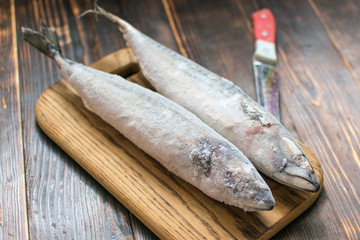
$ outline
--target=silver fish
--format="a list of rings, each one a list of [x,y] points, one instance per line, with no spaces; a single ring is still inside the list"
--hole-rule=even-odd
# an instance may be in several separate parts
[[[276,181],[298,189],[314,192],[318,191],[320,185],[312,166],[304,152],[296,141],[280,122],[229,80],[223,78],[192,61],[169,49],[145,35],[124,20],[106,11],[100,7],[96,6],[96,12],[106,17],[116,24],[140,65],[144,75],[158,92],[176,102],[192,112],[235,145],[247,156],[257,169]]]
[[[162,164],[170,171],[196,187],[209,196],[219,201],[242,208],[247,211],[262,210],[271,210],[274,206],[274,200],[270,189],[250,161],[231,143],[204,123],[196,116],[179,105],[155,92],[128,81],[119,76],[96,70],[62,57],[58,45],[55,31],[42,24],[41,33],[36,32],[27,28],[22,29],[25,40],[48,56],[54,59],[62,74],[78,92],[87,108],[92,111],[116,129],[136,145]]]

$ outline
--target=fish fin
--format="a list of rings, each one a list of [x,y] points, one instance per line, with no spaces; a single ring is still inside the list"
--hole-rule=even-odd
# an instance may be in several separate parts
[[[124,20],[109,12],[104,9],[97,4],[95,0],[94,7],[94,9],[90,9],[81,14],[79,17],[81,17],[90,13],[96,14],[95,15],[96,18],[98,14],[104,16],[114,23],[118,27],[120,31],[124,33],[125,32],[130,28],[132,28],[132,26]]]
[[[110,20],[113,21],[113,17],[111,13],[107,12],[106,10],[102,8],[98,5],[96,3],[95,8],[98,14],[102,15],[106,17]]]
[[[94,13],[97,20],[97,15],[99,14],[106,17],[110,20],[113,21],[112,14],[108,12],[102,8],[97,4],[97,1],[95,1],[94,4],[94,9],[91,9],[87,10],[81,14],[79,15],[79,19],[80,18],[86,15],[92,13],[93,15]]]
[[[94,9],[89,9],[85,11],[78,16],[78,18],[80,18],[90,13],[96,14],[95,15],[95,19],[98,20],[97,18],[97,14],[100,12],[97,10],[97,0],[95,0],[94,3]]]
[[[58,37],[55,30],[51,28],[45,23],[41,20],[40,27],[40,32],[35,31],[29,28],[22,27],[22,31],[24,35],[24,40],[28,42],[33,46],[48,56],[52,58],[56,55],[61,55],[61,49],[60,49]]]
[[[121,28],[120,30],[123,30],[125,25],[128,24],[127,22],[113,14],[107,11],[101,7],[95,2],[95,4],[94,9],[88,10],[84,12],[84,13],[80,15],[83,16],[89,13],[93,13],[97,15],[98,14],[104,16],[110,20],[110,21],[114,22],[117,26]]]

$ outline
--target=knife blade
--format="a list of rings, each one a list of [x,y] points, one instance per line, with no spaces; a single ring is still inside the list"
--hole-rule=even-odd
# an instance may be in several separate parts
[[[255,12],[252,15],[253,26],[254,30],[255,50],[252,60],[253,62],[253,67],[258,103],[262,106],[279,120],[280,120],[279,102],[279,84],[277,75],[275,69],[277,62],[275,40],[275,20],[271,11],[265,8]]]

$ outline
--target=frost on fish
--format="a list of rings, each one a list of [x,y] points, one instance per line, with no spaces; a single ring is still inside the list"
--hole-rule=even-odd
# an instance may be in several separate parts
[[[212,128],[229,140],[245,154],[259,170],[268,176],[286,185],[308,191],[318,191],[319,183],[310,162],[296,141],[274,116],[269,113],[248,96],[238,87],[231,82],[202,67],[194,62],[169,49],[145,35],[120,18],[98,7],[98,11],[116,24],[122,33],[129,47],[131,47],[135,57],[139,63],[144,75],[158,92],[181,105],[195,114]]]
[[[172,172],[197,187],[205,193],[213,198],[231,205],[237,206],[247,210],[268,210],[272,208],[274,201],[269,188],[249,160],[233,145],[206,125],[198,118],[178,105],[155,93],[115,76],[106,76],[98,73],[94,70],[88,71],[80,70],[71,74],[68,80],[80,94],[86,106],[106,121],[139,147],[157,160]]]
[[[192,184],[209,196],[219,201],[251,211],[258,210],[271,210],[274,206],[274,199],[268,186],[249,160],[231,143],[205,124],[196,116],[179,105],[152,91],[130,82],[118,76],[102,72],[71,61],[63,58],[60,54],[57,43],[47,38],[43,31],[37,33],[30,29],[23,29],[25,39],[37,48],[55,60],[62,74],[77,91],[84,102],[85,106],[111,125],[136,145],[162,164],[169,170],[186,181]],[[50,33],[55,35],[55,30]]]
[[[243,199],[247,210],[258,210],[262,208],[266,208],[270,209],[273,201],[272,197],[270,197],[271,193],[265,186],[265,182],[262,182],[256,177],[258,173],[249,162],[243,162],[242,167],[238,163],[240,157],[237,148],[228,143],[202,138],[197,140],[197,147],[191,151],[191,156],[195,179],[200,176],[205,176],[201,181],[201,186],[206,189],[210,189],[208,195],[213,197],[220,195],[224,196],[224,202],[231,205],[235,204],[234,199],[239,198]],[[214,181],[215,181],[224,186],[225,194],[220,192],[219,189],[212,188]],[[237,196],[235,198],[230,196]]]

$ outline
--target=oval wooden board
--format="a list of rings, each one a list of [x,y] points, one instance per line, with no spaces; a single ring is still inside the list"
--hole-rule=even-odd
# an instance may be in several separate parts
[[[245,212],[240,209],[223,204],[208,197],[198,190],[172,174],[94,114],[86,109],[78,95],[68,82],[62,80],[49,87],[39,98],[36,107],[36,116],[38,123],[45,133],[64,150],[159,237],[165,239],[268,239],[306,210],[317,198],[320,192],[310,193],[292,189],[265,178],[271,188],[276,201],[275,207],[272,211],[262,212]],[[129,49],[122,49],[94,63],[92,67],[125,76],[130,80],[138,83],[144,86],[151,87],[140,73],[138,68]],[[322,187],[323,179],[321,167],[319,162],[314,155],[306,146],[302,145],[314,168]]]

